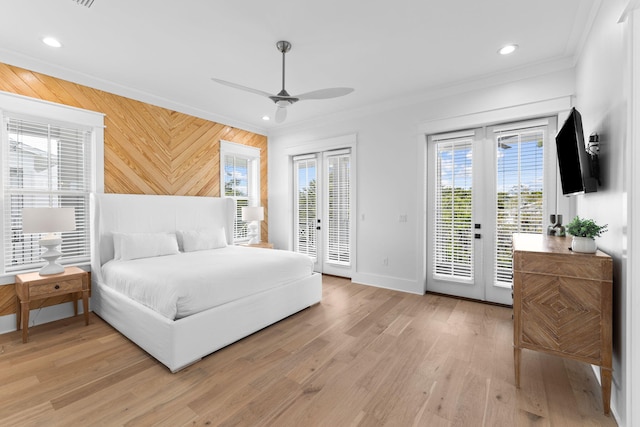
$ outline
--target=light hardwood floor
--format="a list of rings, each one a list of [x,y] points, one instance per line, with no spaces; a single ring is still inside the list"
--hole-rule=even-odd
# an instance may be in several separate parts
[[[30,342],[23,345],[20,332],[0,335],[0,426],[25,425],[135,425],[358,426],[616,426],[614,419],[603,415],[598,384],[589,365],[523,350],[521,390],[514,387],[511,309],[435,295],[419,296],[354,284],[344,279],[325,276],[323,302],[215,353],[174,375],[92,313],[88,328],[80,316],[30,328]]]

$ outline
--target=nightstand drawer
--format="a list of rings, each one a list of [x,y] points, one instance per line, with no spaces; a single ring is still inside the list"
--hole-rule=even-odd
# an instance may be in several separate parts
[[[71,292],[75,292],[82,291],[82,281],[81,277],[76,279],[63,280],[55,283],[31,284],[29,287],[29,291],[30,297],[35,297],[44,295],[53,296],[59,294],[67,294]]]

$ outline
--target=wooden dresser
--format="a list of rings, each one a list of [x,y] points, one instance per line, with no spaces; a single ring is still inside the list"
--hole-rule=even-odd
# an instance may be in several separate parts
[[[604,412],[608,414],[610,409],[612,358],[612,258],[599,250],[594,254],[573,253],[570,249],[572,238],[530,234],[513,234],[513,273],[514,347],[515,386],[520,387],[521,349],[527,349],[539,351],[600,366],[603,404]]]

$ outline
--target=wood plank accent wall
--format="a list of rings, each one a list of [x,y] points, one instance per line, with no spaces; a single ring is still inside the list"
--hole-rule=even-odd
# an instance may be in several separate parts
[[[259,148],[261,157],[261,205],[265,207],[265,219],[262,223],[261,234],[262,241],[268,241],[267,164],[267,137],[261,135],[152,105],[6,64],[0,63],[0,90],[98,112],[105,113],[104,152],[104,171],[105,193],[187,195],[198,196],[220,196],[220,177],[219,140],[224,140]],[[15,313],[15,292],[12,286],[0,286],[0,316]],[[60,302],[45,300],[45,306]]]

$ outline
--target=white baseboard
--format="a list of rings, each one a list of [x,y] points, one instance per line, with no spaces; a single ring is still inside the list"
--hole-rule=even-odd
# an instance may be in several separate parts
[[[395,277],[372,274],[360,273],[354,273],[352,277],[352,282],[367,285],[388,289],[421,295],[424,295],[423,285],[414,280],[403,279]]]

